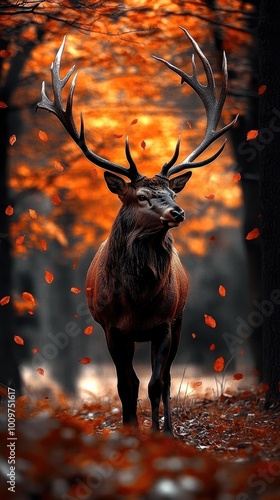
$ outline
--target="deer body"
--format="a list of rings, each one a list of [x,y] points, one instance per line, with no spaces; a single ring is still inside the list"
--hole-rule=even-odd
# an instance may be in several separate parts
[[[148,387],[152,410],[152,429],[159,430],[159,406],[162,398],[164,409],[164,431],[172,435],[172,425],[170,411],[170,368],[177,351],[181,330],[182,316],[188,294],[188,280],[176,250],[169,230],[179,225],[184,219],[184,211],[175,203],[175,197],[185,186],[191,176],[189,171],[175,177],[170,177],[189,168],[201,167],[215,160],[224,149],[225,142],[216,153],[209,158],[194,162],[211,144],[235,124],[237,117],[221,129],[217,129],[227,91],[227,72],[225,54],[223,61],[223,83],[219,98],[216,97],[215,82],[210,64],[195,41],[186,30],[182,28],[200,59],[207,77],[207,84],[203,85],[198,81],[194,55],[192,60],[193,72],[191,76],[162,58],[154,57],[180,76],[182,82],[191,86],[199,96],[206,110],[207,120],[205,137],[192,153],[180,163],[176,164],[179,154],[180,138],[171,160],[163,165],[160,173],[149,179],[139,173],[131,155],[127,138],[125,149],[129,167],[124,167],[99,156],[88,147],[85,140],[84,125],[82,117],[80,132],[76,127],[72,112],[76,75],[73,80],[64,110],[61,93],[74,71],[73,66],[64,77],[60,79],[60,64],[65,38],[51,67],[54,102],[47,97],[44,82],[42,86],[42,101],[36,106],[55,114],[89,160],[106,171],[104,175],[109,190],[120,197],[122,205],[108,238],[100,247],[89,268],[86,283],[88,305],[95,320],[101,324],[105,332],[108,348],[116,367],[118,382],[118,392],[122,403],[124,423],[137,424],[137,404],[139,381],[133,368],[132,362],[136,342],[151,341],[151,352],[152,374]],[[128,184],[120,175],[131,180]]]

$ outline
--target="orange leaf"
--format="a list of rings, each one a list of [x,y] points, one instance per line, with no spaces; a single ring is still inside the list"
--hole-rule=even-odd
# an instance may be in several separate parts
[[[43,240],[40,241],[40,246],[43,251],[46,251],[47,249],[47,241],[43,239]]]
[[[223,297],[227,296],[226,295],[226,290],[224,286],[222,285],[220,285],[219,288],[219,294]]]
[[[4,296],[0,301],[0,305],[3,306],[9,303],[10,301],[10,296],[8,295],[9,296]]]
[[[48,140],[48,136],[46,132],[40,130],[38,134],[38,135],[41,141],[42,140],[43,142],[47,142]]]
[[[194,333],[192,333],[192,338],[196,338],[198,336]]]
[[[31,293],[27,292],[23,292],[22,295],[23,300],[26,300],[24,301],[29,302],[34,306],[36,302],[35,303],[35,299],[34,297]]]
[[[79,362],[83,364],[88,364],[92,362],[92,359],[88,357],[85,357],[79,360]]]
[[[36,211],[33,209],[29,209],[29,216],[33,219],[37,219],[38,216]]]
[[[11,52],[7,50],[3,49],[1,50],[0,51],[0,58],[6,58],[10,56],[11,54]]]
[[[115,134],[117,133],[113,134],[115,138],[120,138],[124,135],[122,134]]]
[[[52,195],[51,198],[52,203],[57,206],[61,203],[61,200],[59,196],[56,193]]]
[[[3,109],[8,107],[8,106],[4,101],[0,101],[0,108],[4,108]]]
[[[77,287],[71,287],[71,292],[77,294],[79,294],[81,291],[81,289]]]
[[[15,242],[17,246],[22,245],[25,239],[25,235],[22,235],[20,236],[16,239],[16,242]]]
[[[216,347],[214,343],[212,343],[209,348],[210,350],[211,351],[215,350]]]
[[[233,183],[237,183],[239,182],[241,178],[241,174],[238,172],[236,173],[235,173],[232,180],[233,180]]]
[[[14,210],[12,206],[10,205],[8,205],[5,211],[5,214],[9,216],[11,216],[13,214]]]
[[[233,380],[240,380],[244,378],[242,377],[244,377],[242,373],[237,373],[233,375]]]
[[[205,324],[211,327],[211,328],[215,328],[216,326],[216,322],[214,318],[213,317],[206,314],[204,314],[204,318]]]
[[[146,143],[143,139],[141,143],[141,148],[145,150],[146,148]]]
[[[22,337],[20,336],[14,335],[14,339],[15,343],[19,344],[20,345],[24,345],[24,341]]]
[[[44,374],[44,370],[41,368],[37,368],[37,372],[41,375],[43,376]]]
[[[55,160],[54,159],[54,164],[53,162],[54,167],[57,171],[61,172],[65,169],[64,168],[61,164],[61,163]]]
[[[258,228],[255,228],[247,234],[246,239],[246,240],[250,240],[258,238],[260,236],[260,232]]]
[[[247,135],[246,139],[248,140],[252,140],[257,138],[258,134],[258,130],[250,130],[247,134]]]
[[[31,352],[33,353],[31,354],[35,354],[39,352],[39,348],[35,347],[36,348],[33,348]]]
[[[75,270],[77,267],[79,260],[79,259],[80,258],[76,257],[72,265],[72,269]]]
[[[224,368],[225,362],[223,357],[221,356],[217,358],[214,363],[213,367],[216,372],[222,372]]]
[[[206,198],[211,200],[215,198],[215,194],[212,193],[208,195],[205,195],[205,199]]]
[[[45,270],[45,281],[49,284],[50,284],[54,281],[54,277],[53,273],[49,270]]]
[[[138,120],[139,119],[133,119],[131,123],[130,124],[130,125],[134,125],[137,124]]]
[[[262,86],[261,84],[259,88],[258,89],[258,95],[260,95],[264,94],[267,88],[267,87],[264,83]]]
[[[188,121],[186,121],[186,123],[190,130],[192,127],[192,126],[190,122]]]
[[[16,141],[16,136],[17,135],[13,134],[9,137],[9,143],[12,147],[15,143]]]
[[[94,327],[92,326],[87,326],[84,330],[84,334],[87,335],[91,335],[93,333]]]

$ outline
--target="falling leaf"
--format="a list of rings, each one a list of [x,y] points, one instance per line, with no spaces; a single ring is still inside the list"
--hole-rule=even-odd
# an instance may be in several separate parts
[[[0,108],[2,108],[3,109],[8,107],[8,106],[4,101],[0,101]]]
[[[72,269],[75,270],[77,267],[79,260],[79,259],[80,258],[76,257],[72,265]]]
[[[47,241],[43,239],[44,240],[40,240],[40,246],[43,251],[46,251],[47,249]]]
[[[264,94],[267,88],[268,87],[264,84],[262,85],[260,85],[258,89],[258,95],[260,95]]]
[[[36,348],[33,348],[31,352],[33,353],[31,354],[35,354],[39,352],[39,348],[35,347]]]
[[[22,245],[25,239],[25,235],[23,235],[19,236],[16,240],[16,242],[15,242],[17,246]]]
[[[212,236],[208,239],[211,241],[215,241],[216,239],[216,237],[214,236]]]
[[[232,180],[233,180],[233,183],[237,183],[239,182],[241,178],[241,174],[238,172],[236,173],[235,173]]]
[[[242,377],[244,377],[242,373],[235,373],[233,376],[233,380],[240,380],[244,378]]]
[[[71,287],[71,292],[77,294],[79,294],[81,291],[81,289],[77,287]]]
[[[248,140],[252,140],[257,138],[258,134],[258,130],[250,130],[247,134],[247,135],[246,139]]]
[[[29,216],[33,219],[37,219],[38,217],[38,216],[37,212],[33,209],[29,209],[28,212],[29,212]]]
[[[206,314],[204,314],[204,318],[205,324],[211,327],[211,328],[215,328],[216,327],[216,323],[215,319],[211,316]]]
[[[6,58],[10,56],[11,54],[11,52],[7,50],[3,49],[1,50],[0,51],[0,58]]]
[[[30,303],[34,306],[36,302],[34,297],[31,293],[27,292],[23,292],[22,295],[23,300]]]
[[[130,124],[130,125],[134,125],[137,124],[138,120],[139,119],[133,119],[131,123]]]
[[[226,295],[226,290],[224,286],[222,285],[220,285],[218,291],[219,289],[219,294],[223,297],[227,296]]]
[[[224,368],[225,362],[223,357],[221,356],[217,358],[214,363],[213,367],[216,372],[222,372]]]
[[[92,326],[87,326],[84,330],[84,334],[87,335],[91,335],[93,333],[94,327]]]
[[[10,205],[8,205],[5,211],[5,214],[9,216],[11,216],[14,212],[14,210],[12,206]]]
[[[45,281],[49,284],[50,284],[54,281],[54,277],[53,273],[49,270],[45,270],[45,276],[44,274]]]
[[[192,127],[192,126],[190,122],[188,121],[186,121],[186,123],[190,130]]]
[[[9,296],[4,296],[0,301],[0,305],[3,306],[9,303],[10,301],[10,296],[8,295]]]
[[[48,136],[46,132],[40,130],[38,134],[38,135],[41,141],[42,140],[43,142],[47,142],[48,140]]]
[[[145,150],[146,148],[146,143],[143,139],[141,143],[141,148]]]
[[[250,240],[258,238],[260,236],[260,232],[258,228],[255,228],[247,234],[246,239],[246,240]]]
[[[14,342],[20,345],[24,345],[24,341],[22,337],[20,336],[14,335]]]
[[[61,163],[55,160],[54,159],[54,163],[53,164],[55,169],[59,172],[60,172],[64,171],[64,167],[61,164]]]
[[[44,376],[44,370],[41,368],[37,368],[37,372],[41,375]]]
[[[92,362],[92,359],[88,357],[84,357],[78,361],[83,364],[88,364]]]
[[[215,350],[216,346],[214,343],[212,343],[209,348],[211,352],[212,351]]]
[[[13,134],[9,137],[9,143],[12,147],[15,143],[16,141],[16,136],[17,135]]]
[[[114,137],[116,138],[120,138],[124,135],[122,134],[116,134],[115,132]]]
[[[192,333],[192,338],[196,338],[198,336],[194,333]]]
[[[208,195],[205,195],[205,199],[206,198],[211,200],[215,198],[215,194],[212,193]]]
[[[52,203],[56,206],[58,206],[61,202],[61,200],[59,196],[56,193],[52,195],[51,198]]]

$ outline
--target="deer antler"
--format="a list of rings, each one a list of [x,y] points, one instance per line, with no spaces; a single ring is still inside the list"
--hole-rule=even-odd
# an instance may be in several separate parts
[[[79,147],[80,147],[84,154],[92,163],[109,171],[124,175],[134,182],[144,177],[139,173],[130,153],[128,138],[126,138],[126,143],[125,150],[127,159],[129,164],[129,168],[116,164],[94,153],[86,144],[85,137],[84,123],[82,113],[81,118],[80,133],[77,129],[74,120],[72,111],[73,99],[77,75],[76,73],[72,81],[69,93],[67,98],[66,109],[64,109],[62,95],[62,91],[75,70],[75,65],[68,71],[64,78],[60,79],[60,69],[61,59],[65,44],[66,36],[63,41],[51,66],[52,86],[54,97],[53,103],[47,96],[45,89],[45,82],[42,83],[42,89],[41,94],[42,100],[37,104],[36,109],[44,109],[56,115],[59,119],[68,133]]]
[[[196,42],[191,36],[186,29],[180,27],[192,43],[195,52],[199,57],[203,65],[207,79],[207,85],[202,85],[197,78],[197,70],[193,54],[192,59],[193,72],[190,76],[185,72],[164,59],[154,56],[154,58],[162,62],[169,68],[181,77],[181,84],[186,83],[190,85],[200,98],[205,108],[207,117],[207,123],[205,137],[192,153],[184,159],[181,163],[174,165],[178,158],[180,143],[179,137],[174,154],[170,161],[163,166],[159,175],[167,178],[172,175],[186,169],[200,167],[208,164],[216,159],[222,152],[225,146],[226,140],[217,152],[209,158],[193,163],[193,161],[201,154],[215,141],[224,134],[236,123],[238,116],[230,123],[218,131],[216,129],[220,119],[227,92],[228,85],[227,62],[225,53],[223,53],[223,66],[222,64],[223,80],[222,87],[219,98],[217,100],[215,89],[215,81],[210,63]]]

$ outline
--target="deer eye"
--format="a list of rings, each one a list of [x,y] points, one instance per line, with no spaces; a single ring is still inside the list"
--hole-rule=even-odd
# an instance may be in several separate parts
[[[139,201],[146,201],[147,199],[147,197],[143,195],[139,195],[138,198]]]

